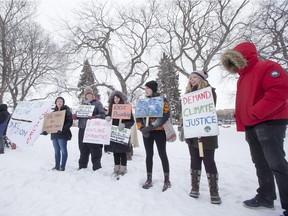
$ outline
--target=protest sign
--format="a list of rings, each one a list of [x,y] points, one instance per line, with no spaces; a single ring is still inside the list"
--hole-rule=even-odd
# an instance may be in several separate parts
[[[44,114],[52,111],[52,107],[54,106],[54,102],[50,101],[20,101],[14,111],[8,125],[7,130],[7,135],[10,140],[18,145],[32,145],[36,141],[40,134],[42,130],[44,119]]]
[[[48,133],[55,133],[60,130],[61,131],[62,131],[65,118],[65,116],[66,110],[61,110],[63,111],[58,111],[50,113],[46,113],[44,116],[44,120],[43,127],[42,131],[46,131]]]
[[[92,116],[95,106],[93,105],[79,105],[76,112],[77,117],[83,118],[87,118],[91,116]]]
[[[109,145],[110,143],[110,139],[111,131],[112,121],[107,122],[105,119],[88,119],[87,122],[84,134],[83,142],[86,143],[96,144]]]
[[[135,116],[136,118],[145,117],[162,117],[163,115],[163,97],[159,96],[161,97],[154,97],[142,99],[140,99],[136,101]]]
[[[218,135],[219,133],[217,116],[211,87],[207,87],[202,89],[186,94],[181,97],[182,107],[183,124],[184,132],[184,136],[186,139],[189,138]]]
[[[130,144],[129,143],[129,139],[131,132],[131,130],[126,128],[122,129],[124,130],[119,131],[117,126],[112,125],[111,132],[111,138],[110,136],[111,141],[121,144],[126,145]]]
[[[111,117],[114,119],[130,119],[131,117],[132,105],[130,104],[113,104],[112,107],[112,113]]]

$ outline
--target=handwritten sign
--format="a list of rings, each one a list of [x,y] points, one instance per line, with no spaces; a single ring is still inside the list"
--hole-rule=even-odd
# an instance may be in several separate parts
[[[42,131],[44,119],[44,114],[53,111],[50,109],[54,106],[54,102],[50,101],[20,101],[14,111],[9,122],[7,129],[7,135],[10,140],[18,145],[32,145],[37,139]]]
[[[109,145],[110,143],[110,137],[111,131],[112,121],[108,122],[104,119],[91,119],[87,120],[86,129],[85,127],[83,142],[85,143],[98,144],[105,145]]]
[[[114,119],[130,119],[131,117],[132,105],[130,104],[113,104],[112,107],[112,113],[111,117]]]
[[[83,118],[87,118],[91,116],[92,116],[95,106],[93,105],[79,105],[76,112],[77,117]]]
[[[208,87],[203,89],[186,94],[181,97],[182,107],[183,124],[184,132],[184,136],[186,139],[189,138],[218,135],[219,133],[217,116],[211,87]]]
[[[117,126],[112,125],[111,134],[110,140],[117,143],[125,145],[128,145],[129,143],[129,139],[131,132],[131,130],[126,128],[122,129],[124,130],[119,131]]]
[[[61,110],[63,111],[58,111],[50,113],[46,113],[44,116],[44,120],[43,127],[42,131],[46,131],[48,133],[54,133],[60,130],[61,131],[62,131],[65,118],[65,116],[66,110]]]
[[[159,96],[161,97],[154,97],[150,98],[140,99],[136,101],[135,116],[136,118],[145,117],[162,117],[163,115],[163,97]]]

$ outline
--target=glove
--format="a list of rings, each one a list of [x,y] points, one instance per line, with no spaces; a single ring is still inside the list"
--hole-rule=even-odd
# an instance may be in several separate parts
[[[148,133],[153,130],[153,125],[150,125],[141,129],[141,132],[144,134]]]
[[[46,135],[44,136],[48,135],[47,131],[44,131],[40,134],[42,135]]]
[[[112,120],[111,116],[106,116],[105,119],[108,123],[109,122]]]
[[[73,114],[72,117],[73,120],[77,120],[77,115],[75,114]]]
[[[125,124],[124,123],[121,123],[120,125],[119,123],[118,130],[121,131],[125,128]]]
[[[89,119],[94,119],[98,117],[95,116],[89,116]]]

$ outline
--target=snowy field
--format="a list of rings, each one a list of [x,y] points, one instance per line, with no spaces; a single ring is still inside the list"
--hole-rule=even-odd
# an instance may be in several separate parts
[[[165,192],[161,192],[163,184],[163,175],[161,163],[155,146],[153,180],[154,186],[148,190],[142,189],[142,185],[146,179],[145,154],[141,134],[139,133],[140,148],[134,148],[133,160],[128,162],[128,173],[118,181],[111,177],[113,166],[113,158],[112,154],[103,153],[102,162],[102,169],[93,172],[90,161],[88,169],[77,171],[79,154],[77,140],[78,128],[72,128],[73,138],[68,144],[68,160],[65,172],[49,171],[54,165],[54,152],[50,136],[40,136],[33,146],[20,147],[15,150],[7,149],[4,155],[0,155],[0,216],[110,216],[186,216],[191,215],[212,216],[263,216],[280,215],[282,211],[278,198],[275,202],[275,210],[253,210],[243,207],[242,200],[254,197],[257,186],[257,181],[254,167],[251,161],[248,146],[244,139],[244,133],[237,133],[234,127],[226,128],[220,127],[219,148],[216,152],[216,160],[220,178],[219,183],[222,205],[210,205],[210,200],[206,174],[202,171],[200,190],[200,199],[189,198],[190,184],[189,166],[190,162],[187,144],[179,141],[172,143],[167,143],[167,151],[170,164],[172,187]],[[286,137],[285,144],[285,149],[288,154],[288,142]]]

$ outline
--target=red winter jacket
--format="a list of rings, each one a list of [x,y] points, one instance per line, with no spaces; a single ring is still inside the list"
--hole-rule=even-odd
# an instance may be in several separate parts
[[[237,128],[238,131],[244,131],[246,126],[253,126],[259,123],[270,120],[288,120],[288,75],[286,72],[278,63],[268,60],[263,61],[258,59],[256,48],[253,43],[245,42],[236,46],[232,51],[240,53],[246,62],[246,66],[241,69],[236,69],[236,71],[240,76],[237,83],[236,106],[235,112]],[[240,60],[237,58],[236,62]]]

